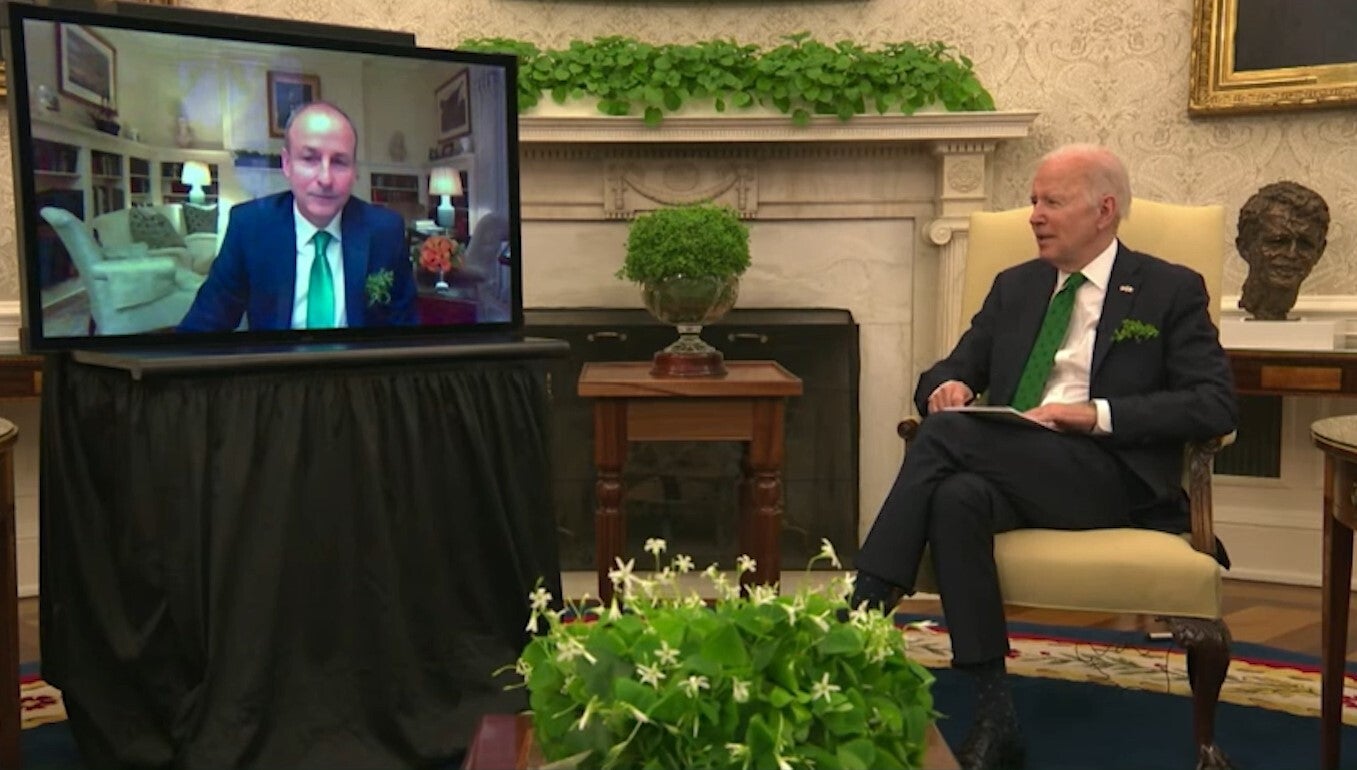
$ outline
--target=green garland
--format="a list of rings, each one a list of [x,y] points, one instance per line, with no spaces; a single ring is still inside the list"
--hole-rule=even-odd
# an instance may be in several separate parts
[[[633,107],[641,107],[646,124],[658,124],[666,112],[676,111],[688,100],[713,99],[717,112],[759,104],[790,114],[795,124],[804,126],[813,115],[834,115],[843,120],[871,111],[911,113],[931,104],[940,104],[950,111],[994,110],[993,98],[977,80],[970,60],[943,43],[889,43],[873,49],[846,40],[828,44],[811,39],[808,32],[785,37],[786,42],[768,51],[727,40],[713,40],[689,44],[650,44],[619,36],[601,37],[589,42],[574,40],[567,49],[543,51],[530,42],[506,38],[480,38],[463,41],[462,50],[516,54],[520,61],[518,102],[520,111],[532,108],[546,94],[559,104],[569,99],[597,98],[600,113],[616,116],[632,114]]]

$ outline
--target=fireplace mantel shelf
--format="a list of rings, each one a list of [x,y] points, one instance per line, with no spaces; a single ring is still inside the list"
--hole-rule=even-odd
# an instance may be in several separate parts
[[[519,120],[520,142],[527,144],[588,144],[679,143],[880,142],[992,141],[1025,138],[1039,113],[1032,111],[994,111],[990,112],[934,112],[911,115],[863,115],[844,122],[833,116],[815,116],[807,126],[795,126],[786,115],[679,117],[666,117],[659,126],[647,126],[641,117],[522,115]]]

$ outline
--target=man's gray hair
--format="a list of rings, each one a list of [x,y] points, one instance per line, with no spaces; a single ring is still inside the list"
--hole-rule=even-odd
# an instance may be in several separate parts
[[[1103,196],[1112,196],[1117,204],[1118,221],[1124,220],[1129,213],[1132,198],[1128,171],[1122,162],[1111,150],[1099,145],[1088,143],[1075,143],[1061,146],[1044,155],[1041,162],[1058,158],[1076,158],[1081,161],[1086,191],[1090,204],[1095,207]]]

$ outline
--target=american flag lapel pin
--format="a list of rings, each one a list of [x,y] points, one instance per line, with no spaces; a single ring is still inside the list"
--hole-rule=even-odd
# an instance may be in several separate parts
[[[1119,291],[1129,294],[1134,293],[1134,287],[1130,285],[1124,284],[1119,286]]]

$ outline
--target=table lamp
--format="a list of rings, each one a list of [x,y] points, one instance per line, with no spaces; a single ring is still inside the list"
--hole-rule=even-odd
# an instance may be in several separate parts
[[[437,223],[446,230],[452,227],[454,211],[451,201],[451,197],[463,195],[463,191],[459,174],[456,169],[449,167],[437,167],[432,169],[430,176],[429,189],[429,194],[441,196],[441,201],[437,208]]]
[[[189,186],[190,190],[188,196],[189,202],[196,205],[201,205],[205,203],[206,199],[204,188],[212,183],[210,170],[204,162],[198,161],[188,161],[183,164],[180,180],[184,185]]]

